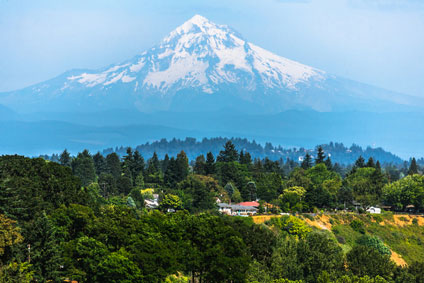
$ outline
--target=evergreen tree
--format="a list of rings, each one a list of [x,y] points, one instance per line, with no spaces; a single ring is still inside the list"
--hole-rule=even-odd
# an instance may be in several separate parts
[[[178,170],[178,167],[177,162],[174,157],[172,157],[169,162],[167,169],[167,170],[164,175],[164,181],[167,186],[171,188],[175,187],[178,182],[179,182],[177,174]]]
[[[259,173],[264,171],[263,165],[262,162],[259,158],[256,158],[254,162],[253,169],[255,172]]]
[[[332,161],[331,161],[330,157],[327,157],[326,161],[325,159],[325,164],[328,170],[332,171],[333,169]]]
[[[73,160],[72,165],[73,172],[75,176],[79,177],[83,186],[87,186],[91,183],[96,181],[96,173],[93,159],[88,150],[84,150],[83,152],[78,154],[76,158]]]
[[[375,167],[376,169],[377,170],[381,172],[381,166],[379,161],[377,160]]]
[[[71,167],[72,161],[71,157],[68,151],[65,149],[61,154],[59,160],[61,165],[68,166],[66,167]]]
[[[31,245],[31,263],[35,272],[36,281],[47,282],[52,281],[56,281],[60,278],[61,270],[61,266],[64,262],[62,256],[58,236],[57,229],[51,222],[44,212],[40,217],[36,219],[32,229],[25,240],[27,243]]]
[[[99,152],[97,152],[93,157],[93,159],[96,171],[97,176],[100,176],[101,173],[103,173],[107,172],[107,166],[106,161],[102,154]]]
[[[145,172],[149,175],[153,175],[156,174],[160,172],[160,163],[156,152],[154,152],[152,157],[148,162],[147,172]]]
[[[162,172],[166,172],[167,168],[169,164],[170,159],[168,154],[165,154],[164,160],[161,163],[161,168]]]
[[[134,169],[134,159],[133,152],[131,147],[128,147],[126,151],[126,155],[124,156],[122,166],[122,170],[125,176],[129,177],[129,178],[133,179],[133,175],[135,179],[136,174],[135,176],[136,173]]]
[[[177,182],[179,182],[183,180],[187,177],[189,173],[189,169],[188,158],[184,151],[181,151],[177,156],[176,160],[177,170]]]
[[[316,164],[324,163],[325,156],[322,146],[319,146],[317,152],[317,157],[315,161],[315,165]]]
[[[231,141],[227,141],[225,145],[224,146],[224,150],[220,151],[220,152],[217,158],[217,162],[232,162],[237,161],[239,160],[239,156],[238,152],[235,147],[235,146]]]
[[[408,171],[408,175],[418,174],[418,168],[417,163],[415,158],[412,158]]]
[[[257,188],[255,182],[251,181],[247,184],[246,188],[247,186],[248,197],[246,198],[242,197],[247,201],[256,201],[257,197]]]
[[[122,170],[121,168],[121,164],[119,156],[115,153],[110,153],[110,154],[106,156],[106,160],[107,168],[108,173],[112,175],[115,179],[116,181],[121,175]]]
[[[205,171],[206,162],[205,157],[202,153],[202,155],[199,155],[196,159],[194,167],[194,171],[196,174],[205,175],[206,175],[206,169]]]
[[[117,190],[116,184],[116,180],[112,174],[108,173],[101,173],[99,177],[98,182],[100,190],[100,194],[106,199],[107,199],[115,194]]]
[[[224,188],[226,192],[227,192],[230,197],[230,199],[235,191],[235,188],[233,184],[231,183],[227,183]]]
[[[215,174],[215,160],[213,155],[212,152],[208,152],[207,154],[205,168],[205,174],[208,175]]]
[[[355,161],[354,168],[358,169],[356,168],[364,168],[365,166],[365,161],[363,157],[361,156]]]
[[[305,170],[306,170],[312,167],[312,159],[308,152],[304,158],[304,159],[301,164],[301,167]]]
[[[370,167],[375,168],[375,166],[374,159],[371,157],[370,157],[367,162],[365,167]]]
[[[133,171],[134,176],[138,176],[140,173],[144,174],[145,163],[144,158],[143,158],[138,150],[137,149],[134,153],[133,159],[134,161],[134,169],[133,167],[134,173]]]
[[[250,165],[252,164],[252,158],[250,153],[246,151],[241,151],[239,161],[241,164]]]

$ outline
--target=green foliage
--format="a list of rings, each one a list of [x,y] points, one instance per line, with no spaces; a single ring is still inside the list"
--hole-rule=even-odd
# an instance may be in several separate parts
[[[365,276],[367,275],[371,277],[381,276],[386,279],[390,279],[394,270],[394,263],[390,261],[390,256],[382,254],[376,249],[372,247],[368,247],[363,245],[358,245],[353,247],[351,251],[347,255],[347,264],[349,269],[354,275],[361,276]]]
[[[362,245],[369,247],[371,247],[377,249],[381,254],[386,255],[391,255],[391,252],[389,248],[383,243],[381,239],[375,236],[365,235],[361,236],[357,241],[356,240],[357,244]]]
[[[280,242],[272,257],[271,269],[273,278],[286,278],[292,280],[305,280],[305,282],[316,282],[318,278],[323,271],[331,272],[332,275],[338,275],[343,274],[344,269],[343,264],[343,254],[342,250],[334,239],[328,233],[318,232],[310,232],[305,238],[298,240],[291,238],[287,238]]]
[[[350,224],[350,225],[354,231],[356,231],[360,233],[365,234],[365,228],[364,224],[361,220],[357,219],[354,219]]]
[[[360,203],[365,206],[369,206],[378,204],[382,195],[382,191],[383,187],[387,181],[381,171],[375,168],[367,167],[358,167],[352,174],[348,175],[345,181],[345,186],[352,190],[354,199]]]
[[[225,145],[224,146],[224,150],[220,151],[220,152],[217,158],[217,162],[234,162],[239,160],[239,156],[238,152],[235,148],[234,144],[230,141],[227,141]]]
[[[424,208],[424,176],[415,174],[417,175],[410,175],[400,180],[384,186],[383,191],[383,196],[384,202],[388,205],[393,205],[396,209],[401,210],[405,209],[406,206],[411,204],[415,206],[416,209],[420,209]]]
[[[99,265],[96,278],[98,282],[114,282],[125,283],[138,282],[142,280],[142,275],[140,270],[136,264],[128,258],[129,254],[125,250],[121,249],[117,252],[114,252],[108,255]]]
[[[270,226],[274,226],[280,230],[284,231],[291,235],[295,235],[299,237],[300,238],[305,238],[308,233],[312,231],[311,230],[307,224],[305,222],[298,218],[294,216],[285,216],[281,217],[278,217],[272,218],[268,221],[265,223]]]
[[[84,150],[83,152],[78,154],[76,158],[72,161],[72,169],[75,176],[79,177],[81,181],[83,186],[86,186],[95,181],[96,181],[96,173],[93,159],[88,150]]]
[[[27,283],[34,282],[34,271],[31,271],[31,264],[30,264],[26,262],[22,263],[12,262],[7,265],[3,266],[0,267],[0,282],[5,283]]]
[[[166,194],[163,198],[160,204],[160,208],[162,211],[166,211],[169,209],[178,210],[182,208],[182,202],[178,196],[176,195],[170,194]]]
[[[16,226],[16,221],[14,221],[0,214],[0,256],[3,256],[8,248],[23,241],[23,237],[20,233],[20,228]]]

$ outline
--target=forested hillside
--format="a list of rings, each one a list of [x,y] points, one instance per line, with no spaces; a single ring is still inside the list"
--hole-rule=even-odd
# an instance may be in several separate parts
[[[161,158],[155,153],[146,161],[139,151],[128,148],[122,157],[113,152],[104,156],[100,153],[92,155],[86,150],[73,157],[66,150],[59,156],[57,162],[19,156],[0,156],[0,255],[1,259],[0,282],[19,282],[76,280],[82,282],[341,282],[423,282],[423,262],[420,256],[423,225],[412,223],[404,230],[378,228],[372,223],[381,221],[373,216],[355,219],[369,206],[384,205],[398,211],[414,210],[418,212],[424,209],[424,179],[421,169],[414,158],[407,168],[382,167],[378,160],[359,158],[348,167],[338,167],[327,155],[323,147],[319,147],[314,161],[307,153],[301,163],[273,161],[267,158],[254,160],[248,150],[240,150],[229,140],[216,156],[211,152],[196,157],[192,165],[184,151]],[[311,221],[316,221],[309,214],[299,217],[289,216],[275,217],[263,224],[255,224],[252,217],[225,216],[218,213],[217,203],[237,202],[259,200],[259,215],[277,215],[283,212],[291,213],[320,212],[337,213],[330,230],[315,229]],[[402,254],[408,265],[398,267],[391,259],[392,249]],[[402,249],[402,245],[409,242],[415,249]],[[148,206],[146,201],[157,202],[157,207]]]

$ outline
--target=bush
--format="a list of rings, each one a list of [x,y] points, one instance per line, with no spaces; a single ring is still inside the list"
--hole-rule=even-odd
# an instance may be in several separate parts
[[[415,217],[412,221],[413,226],[414,225],[418,225],[418,219],[416,218]]]
[[[385,245],[381,239],[375,236],[366,235],[362,235],[356,242],[360,245],[364,245],[365,246],[374,248],[384,255],[391,255],[391,252],[389,248]]]
[[[362,221],[358,219],[353,220],[350,224],[350,225],[354,231],[356,231],[360,233],[365,234],[365,229],[364,225]]]
[[[298,237],[303,238],[310,232],[311,232],[311,228],[302,220],[294,216],[282,216],[284,217],[272,218],[266,222],[267,225],[271,225],[276,227],[283,231],[286,231],[288,234],[300,236]]]
[[[405,217],[404,218],[403,216],[399,218],[400,220],[405,222],[409,222],[409,219]]]

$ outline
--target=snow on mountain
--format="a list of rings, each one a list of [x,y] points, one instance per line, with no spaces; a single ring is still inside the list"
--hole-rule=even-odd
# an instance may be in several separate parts
[[[267,88],[283,88],[296,89],[296,84],[305,83],[312,79],[317,80],[325,79],[324,72],[276,55],[246,41],[228,27],[216,24],[199,15],[198,14],[170,33],[159,45],[129,61],[123,64],[113,66],[99,72],[85,73],[68,77],[68,82],[81,84],[87,87],[106,86],[116,83],[137,83],[145,89],[152,89],[165,93],[171,90],[176,91],[188,87],[200,88],[206,93],[213,93],[217,85],[224,83],[237,83],[244,81],[243,87],[253,91],[258,78]],[[137,91],[138,88],[132,88]]]
[[[239,34],[227,26],[216,24],[201,16],[196,15],[173,31],[157,45],[127,61],[98,70],[73,70],[53,79],[28,88],[0,95],[0,103],[17,110],[25,112],[42,111],[82,111],[103,110],[115,108],[134,108],[146,112],[161,110],[193,111],[191,109],[214,110],[230,107],[249,112],[261,111],[267,113],[274,113],[290,109],[312,109],[320,111],[368,109],[375,109],[377,102],[384,101],[382,108],[386,109],[393,104],[416,105],[406,96],[402,96],[369,86],[330,75],[325,72],[282,57],[272,53],[247,41]]]

